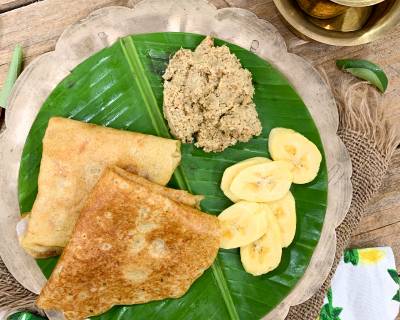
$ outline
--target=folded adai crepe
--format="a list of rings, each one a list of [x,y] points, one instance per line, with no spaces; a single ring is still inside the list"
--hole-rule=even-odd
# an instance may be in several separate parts
[[[110,165],[115,165],[144,177],[151,181],[164,186],[170,179],[181,158],[180,151],[180,143],[175,140],[167,139],[139,133],[113,129],[63,118],[56,117],[50,119],[43,141],[43,150],[38,181],[38,193],[30,215],[27,231],[21,240],[21,244],[28,253],[38,258],[42,258],[60,254],[67,243],[82,206],[84,200],[97,181],[104,168]]]
[[[153,183],[146,179],[135,174],[129,172],[116,166],[111,166],[107,169],[112,171],[121,177],[131,181],[138,184],[152,188],[153,191],[169,198],[175,201],[188,206],[195,208],[200,209],[200,202],[204,199],[204,195],[193,195],[187,191],[169,188],[159,185]]]
[[[72,236],[49,280],[43,289],[37,301],[39,307],[46,310],[62,311],[66,319],[78,320],[103,313],[115,305],[126,305],[143,303],[155,300],[181,297],[198,277],[212,264],[217,254],[220,241],[220,232],[217,218],[171,199],[168,189],[151,183],[141,183],[132,178],[128,178],[118,170],[111,168],[106,170],[88,197],[77,222]]]

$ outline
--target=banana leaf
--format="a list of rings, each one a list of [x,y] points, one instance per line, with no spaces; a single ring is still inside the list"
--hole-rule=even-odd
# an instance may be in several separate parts
[[[45,318],[36,315],[29,312],[20,312],[13,314],[8,317],[7,320],[45,320]]]
[[[171,137],[162,112],[163,84],[161,77],[171,56],[182,47],[194,49],[205,36],[185,33],[154,33],[129,36],[119,40],[113,45],[97,53],[78,66],[55,88],[42,107],[32,127],[25,145],[21,161],[19,180],[19,196],[21,212],[29,212],[37,193],[37,181],[42,149],[42,141],[49,118],[53,116],[61,116],[120,129],[135,131],[166,137]],[[296,236],[291,246],[284,250],[280,267],[264,276],[255,277],[245,272],[241,264],[238,250],[220,250],[215,263],[197,280],[186,294],[179,299],[168,299],[135,306],[118,306],[106,313],[93,318],[101,320],[120,319],[172,319],[176,320],[183,319],[260,319],[281,302],[295,286],[304,273],[319,239],[327,206],[327,170],[324,159],[319,174],[313,182],[305,185],[293,185],[292,191],[295,198],[298,219]],[[216,215],[232,203],[221,192],[219,185],[224,169],[237,162],[254,156],[268,156],[267,139],[271,129],[278,126],[291,128],[305,135],[323,151],[319,133],[304,103],[282,74],[267,62],[241,47],[216,39],[216,45],[226,44],[252,74],[255,90],[254,100],[263,126],[262,134],[247,143],[240,143],[220,153],[206,153],[190,144],[184,144],[182,148],[182,161],[169,186],[188,190],[193,193],[206,195],[201,208],[206,212]],[[38,260],[39,265],[48,278],[58,258]]]

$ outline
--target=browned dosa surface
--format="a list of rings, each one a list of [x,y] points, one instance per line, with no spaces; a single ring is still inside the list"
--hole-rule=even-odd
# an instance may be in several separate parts
[[[112,169],[107,169],[88,197],[74,230],[72,237],[51,277],[39,296],[37,304],[40,308],[46,309],[61,310],[67,319],[80,319],[105,312],[114,305],[125,304],[135,304],[168,298],[176,298],[182,296],[196,279],[213,263],[219,248],[219,226],[217,218],[172,200],[155,191],[160,191],[159,187],[154,188],[150,185],[139,184],[118,174]]]
[[[110,171],[111,170],[122,178],[124,178],[138,184],[146,186],[150,188],[155,192],[167,197],[175,201],[188,206],[199,209],[200,207],[200,202],[204,199],[204,195],[193,195],[187,191],[176,189],[169,188],[159,185],[153,183],[146,179],[135,174],[129,172],[116,166],[109,167]]]
[[[63,118],[51,118],[43,140],[43,150],[38,181],[38,194],[32,209],[27,232],[21,242],[26,251],[35,256],[44,257],[59,254],[68,241],[84,200],[97,181],[104,168],[110,165],[116,165],[122,168],[135,173],[161,185],[165,185],[170,179],[181,158],[180,151],[180,144],[177,140],[166,139],[144,134],[113,129]]]

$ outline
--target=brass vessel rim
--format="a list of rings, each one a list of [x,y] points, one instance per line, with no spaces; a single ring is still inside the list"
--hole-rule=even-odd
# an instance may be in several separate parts
[[[385,19],[378,19],[376,23],[372,26],[355,31],[347,32],[333,31],[324,29],[315,25],[304,16],[305,14],[294,6],[292,0],[273,0],[276,7],[286,22],[298,32],[305,37],[326,44],[338,46],[352,46],[359,45],[371,42],[385,35],[398,24],[400,23],[400,0],[396,0],[392,5],[389,11],[385,15]]]
[[[329,0],[338,4],[339,4],[352,7],[362,7],[374,5],[382,2],[386,0]]]

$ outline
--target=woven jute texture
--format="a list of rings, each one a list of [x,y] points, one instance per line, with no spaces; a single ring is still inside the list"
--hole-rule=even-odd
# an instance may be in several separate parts
[[[26,289],[16,281],[8,271],[2,260],[0,258],[0,311],[5,311],[10,312],[14,311],[23,310],[35,311],[34,303],[33,303],[37,296]]]
[[[350,241],[352,234],[357,228],[362,218],[365,206],[378,189],[387,170],[390,159],[399,142],[393,127],[385,116],[385,106],[380,104],[380,97],[374,89],[365,83],[353,83],[349,81],[344,81],[339,84],[331,84],[337,100],[340,118],[340,127],[338,133],[346,146],[352,161],[353,171],[351,180],[353,185],[353,196],[350,208],[345,218],[336,230],[337,238],[337,243],[334,263],[328,277],[318,292],[310,299],[302,304],[290,308],[287,320],[316,320],[320,312],[326,292],[329,288],[331,279],[344,252]]]
[[[348,81],[341,81],[339,85],[331,84],[337,101],[340,117],[340,123],[339,134],[348,149],[352,161],[353,169],[352,181],[353,185],[353,198],[350,209],[344,220],[337,229],[337,247],[335,261],[330,273],[320,290],[309,300],[302,304],[291,308],[287,320],[313,320],[317,319],[326,292],[330,285],[330,280],[344,251],[350,240],[352,232],[356,229],[362,217],[364,208],[372,196],[378,189],[385,174],[390,159],[398,143],[395,133],[384,115],[384,107],[379,104],[380,99],[374,88],[364,83]],[[5,266],[0,260],[0,310],[34,310],[34,303],[36,296],[25,289],[9,274]]]

